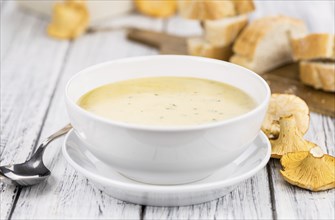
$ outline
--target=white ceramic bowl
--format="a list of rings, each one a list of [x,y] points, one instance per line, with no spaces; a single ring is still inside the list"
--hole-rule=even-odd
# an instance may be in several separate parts
[[[249,70],[234,64],[217,60],[197,57],[170,55],[157,55],[117,60],[96,65],[81,71],[68,82],[66,89],[66,104],[69,116],[76,133],[87,145],[89,151],[99,159],[112,167],[125,176],[142,182],[154,184],[180,184],[199,180],[208,176],[220,168],[228,164],[242,154],[259,133],[261,125],[265,115],[270,96],[270,90],[267,84],[261,77]],[[79,107],[76,103],[79,98],[87,92],[102,85],[117,81],[151,76],[179,76],[204,78],[223,82],[233,85],[249,94],[257,102],[257,107],[247,113],[228,120],[196,126],[171,127],[146,126],[119,122],[106,119],[93,114]]]
[[[131,180],[121,175],[109,166],[99,160],[87,150],[86,143],[81,141],[71,130],[64,139],[62,151],[65,158],[73,168],[91,181],[99,189],[115,198],[128,202],[138,204],[154,206],[180,206],[196,204],[210,201],[221,197],[229,193],[240,184],[264,168],[270,159],[271,151],[271,146],[268,139],[262,131],[246,150],[246,151],[231,163],[220,169],[208,178],[187,184],[175,185],[158,185],[146,184]]]

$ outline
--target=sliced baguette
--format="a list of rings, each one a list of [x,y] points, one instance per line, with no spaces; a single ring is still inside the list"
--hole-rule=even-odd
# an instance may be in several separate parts
[[[216,46],[226,46],[231,44],[236,38],[243,28],[247,25],[248,21],[248,17],[245,15],[242,15],[238,16],[210,21],[205,21],[204,24],[205,39],[213,45]]]
[[[199,37],[200,38],[191,38],[187,40],[187,46],[189,55],[206,57],[211,58],[223,60],[228,60],[232,54],[232,49],[231,45],[222,47],[216,47],[212,45],[204,39]]]
[[[301,62],[300,63],[300,80],[305,84],[313,87],[317,89],[321,89],[325,91],[328,91],[335,92],[335,62],[331,62],[311,61],[303,61]]]
[[[260,74],[293,60],[291,53],[290,42],[289,36],[299,37],[306,34],[307,29],[303,21],[289,17],[283,16],[276,16],[272,17],[264,17],[254,21],[244,29],[237,39],[234,45],[233,50],[235,54],[230,61],[237,64],[244,66]]]
[[[178,6],[181,16],[187,18],[191,19],[204,20],[214,20],[232,16],[237,15],[246,14],[251,12],[255,10],[255,6],[252,0],[178,0]]]
[[[315,34],[311,34],[301,38],[296,38],[291,40],[291,43],[292,53],[295,60],[299,60],[320,59],[330,59],[335,60],[335,35],[333,34],[321,33],[317,33]]]
[[[244,14],[249,13],[255,10],[255,6],[253,0],[232,0],[234,3],[236,14]]]
[[[227,0],[178,0],[178,5],[179,11],[181,16],[189,19],[206,20],[212,20],[219,19],[231,16],[233,16],[236,14],[234,2]]]

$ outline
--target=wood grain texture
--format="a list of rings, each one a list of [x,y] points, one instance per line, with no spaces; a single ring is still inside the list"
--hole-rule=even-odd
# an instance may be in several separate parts
[[[295,62],[294,64],[289,64],[281,67],[268,73],[262,75],[269,85],[272,93],[284,93],[297,95],[305,101],[309,107],[311,112],[320,113],[328,116],[335,117],[335,97],[334,93],[317,90],[309,86],[304,85],[299,78],[299,73],[298,66]]]
[[[32,150],[39,135],[44,118],[47,111],[61,71],[62,65],[69,43],[67,42],[58,42],[45,37],[45,30],[46,22],[38,18],[16,10],[13,4],[6,2],[5,9],[1,16],[1,22],[6,31],[1,32],[1,132],[0,163],[5,164],[25,161]],[[11,207],[20,189],[0,183],[1,201],[1,206],[0,219],[10,216]]]
[[[212,219],[272,219],[272,209],[267,172],[266,167],[256,175],[243,183],[237,188],[227,195],[219,199],[209,202],[197,205],[178,207],[153,207],[147,206],[144,213],[144,219],[205,219],[203,220]]]
[[[275,207],[276,209],[276,217],[279,219],[334,219],[335,213],[335,189],[322,192],[311,192],[288,184],[284,181],[279,172],[281,168],[278,160],[273,160],[269,162],[271,169],[271,178],[273,183]],[[334,127],[335,119],[330,118],[313,113],[311,115],[311,123],[310,128],[306,136],[307,139],[317,144],[325,150],[328,154],[335,155],[334,140],[335,127]]]
[[[11,219],[110,219],[139,219],[141,214],[142,206],[127,203],[115,199],[111,197],[99,190],[83,176],[77,173],[65,160],[62,156],[60,149],[63,139],[54,141],[47,151],[45,157],[46,165],[52,170],[52,176],[45,182],[33,187],[23,189],[19,198]],[[68,58],[65,63],[64,72],[58,86],[54,97],[42,131],[41,137],[45,137],[60,128],[68,122],[68,118],[65,110],[64,101],[64,88],[69,78],[82,69],[89,66],[106,61],[120,58],[133,56],[157,54],[156,50],[128,41],[125,36],[126,32],[122,30],[92,34],[84,36],[73,42],[70,49]],[[125,25],[130,22],[137,25],[158,30],[162,28],[162,23],[142,16],[132,16],[124,18],[120,18],[108,24],[112,26]]]

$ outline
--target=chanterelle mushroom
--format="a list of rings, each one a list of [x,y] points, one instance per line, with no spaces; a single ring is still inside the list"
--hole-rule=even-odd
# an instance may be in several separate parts
[[[262,130],[269,138],[273,139],[278,137],[280,130],[279,119],[286,116],[293,115],[296,121],[296,125],[298,129],[302,134],[306,133],[309,127],[309,109],[307,105],[303,100],[298,97],[294,95],[284,94],[272,94],[270,102],[266,116],[264,121],[262,125]]]
[[[176,0],[162,0],[158,1],[148,0],[135,0],[135,5],[138,11],[146,15],[152,16],[155,17],[167,17],[172,15],[176,12],[177,8],[177,4]]]
[[[280,171],[285,180],[291,184],[299,186],[299,187],[313,191],[320,191],[335,188],[335,158],[322,152],[321,148],[317,147],[313,147],[310,151],[288,153],[281,158],[281,163],[284,169]]]
[[[228,16],[232,16],[236,14],[235,9],[235,7],[233,1],[211,0],[179,0],[178,3],[179,12],[183,17],[191,19],[204,20],[212,20],[224,18]]]
[[[87,6],[86,1],[80,0],[67,0],[63,2],[55,3],[53,10],[52,22],[48,27],[47,32],[50,36],[61,39],[73,39],[79,36],[84,33],[88,25],[89,21],[89,14]]]
[[[278,139],[274,140],[270,140],[272,147],[272,152],[271,157],[274,158],[280,158],[285,154],[289,152],[303,151],[307,151],[316,146],[314,143],[308,141],[303,138],[303,134],[297,129],[296,122],[295,118],[291,115],[292,116],[282,117],[280,119],[280,133]]]

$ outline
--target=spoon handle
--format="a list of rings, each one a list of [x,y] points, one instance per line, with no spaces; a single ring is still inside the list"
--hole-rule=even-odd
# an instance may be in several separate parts
[[[72,125],[71,124],[67,124],[67,125],[47,138],[40,144],[39,148],[40,148],[44,149],[50,142],[59,137],[67,133],[72,129]]]
[[[41,158],[42,158],[44,151],[49,143],[55,139],[65,134],[72,129],[72,125],[71,124],[67,124],[67,125],[47,138],[41,143],[35,152],[29,160],[35,160]]]

